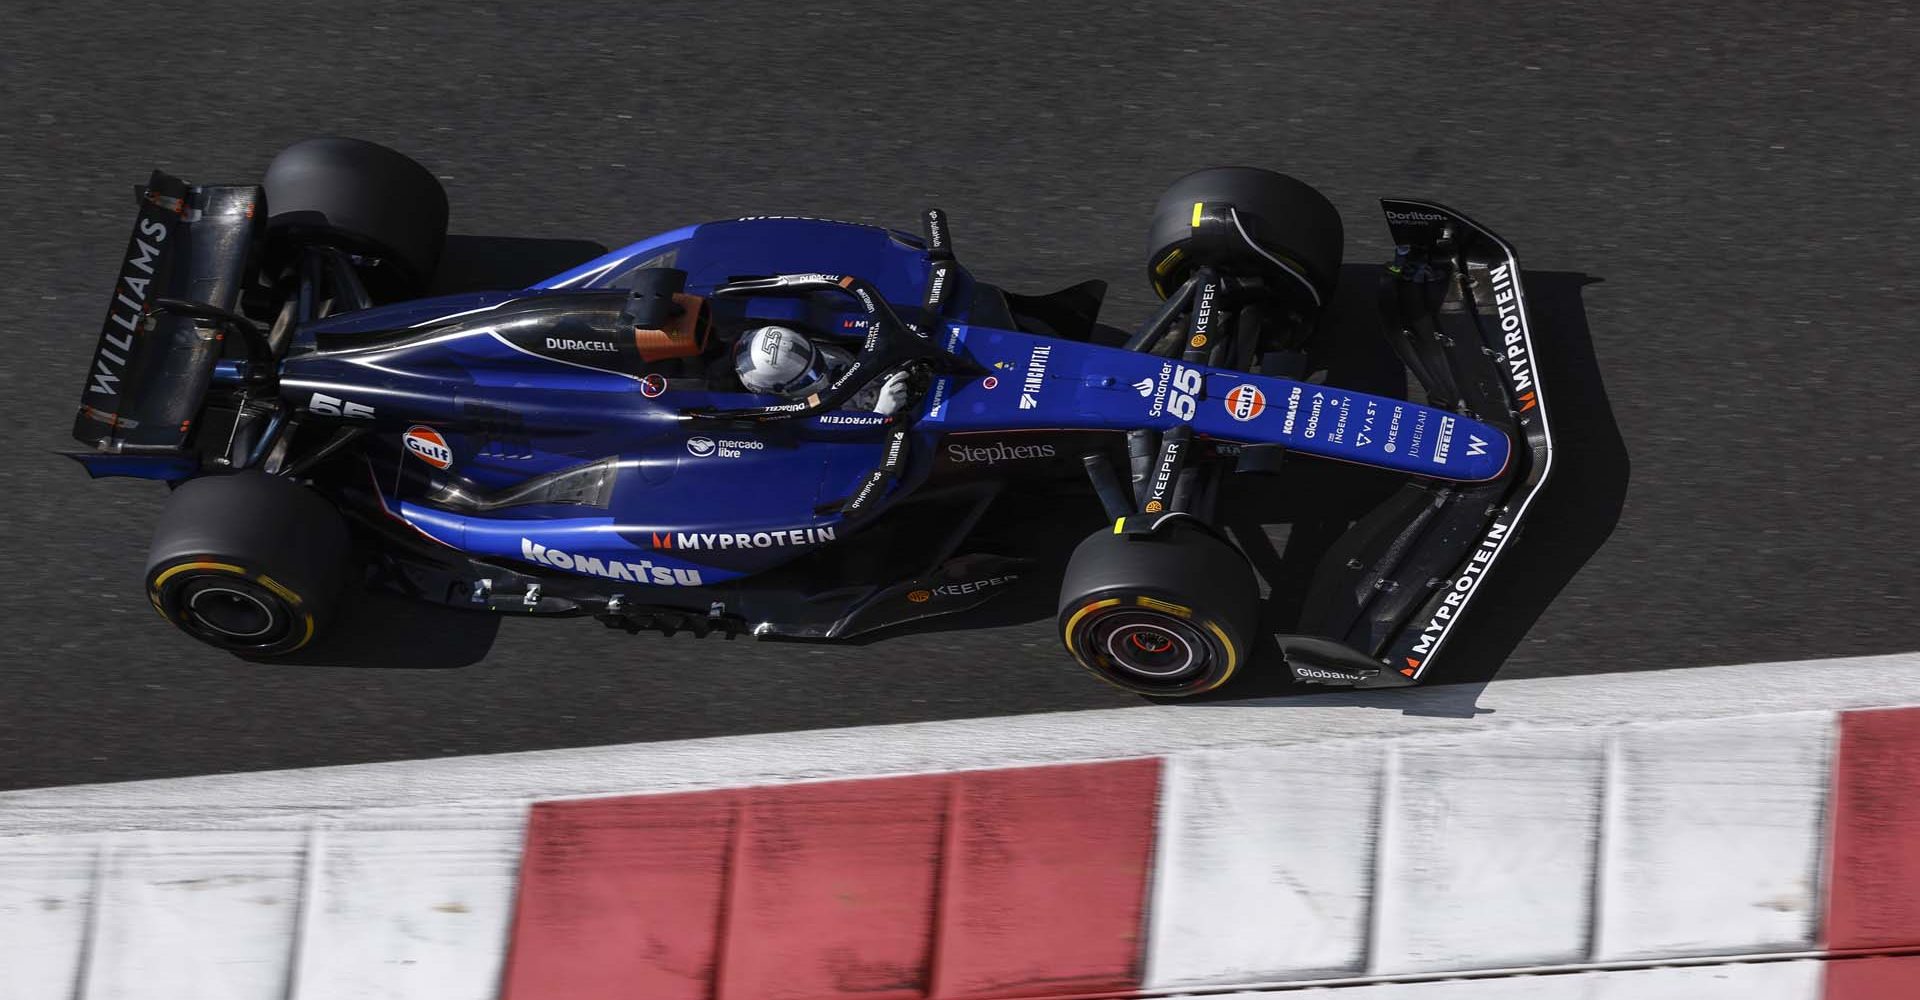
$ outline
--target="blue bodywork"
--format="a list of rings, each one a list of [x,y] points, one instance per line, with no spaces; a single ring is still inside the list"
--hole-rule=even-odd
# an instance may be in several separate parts
[[[280,392],[296,409],[364,428],[365,484],[386,516],[466,556],[609,580],[620,589],[707,587],[761,572],[856,531],[836,509],[884,459],[894,425],[868,412],[843,411],[777,422],[693,419],[688,410],[761,407],[779,400],[635,369],[612,370],[530,352],[514,339],[555,321],[544,305],[627,288],[639,268],[672,267],[687,272],[685,293],[702,296],[737,278],[805,272],[859,275],[905,316],[919,309],[932,260],[919,239],[882,228],[812,219],[755,217],[686,227],[627,246],[523,290],[464,294],[371,308],[299,327],[281,373]],[[1513,447],[1498,429],[1455,413],[1339,388],[1252,375],[1007,328],[1004,312],[988,314],[973,278],[958,267],[934,336],[962,374],[938,375],[907,420],[906,466],[881,508],[923,485],[945,440],[956,435],[1015,435],[1190,426],[1201,441],[1279,444],[1303,454],[1461,482],[1499,477]],[[844,299],[771,297],[745,299],[739,320],[794,322],[859,339],[866,321]]]

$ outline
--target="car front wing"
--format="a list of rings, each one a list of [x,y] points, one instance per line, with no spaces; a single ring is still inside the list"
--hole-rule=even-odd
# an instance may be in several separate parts
[[[1475,484],[1416,478],[1358,521],[1332,546],[1315,575],[1296,634],[1280,638],[1296,681],[1365,687],[1402,686],[1433,679],[1462,620],[1482,612],[1476,597],[1485,579],[1508,553],[1551,469],[1552,449],[1548,403],[1535,366],[1535,340],[1518,260],[1511,246],[1487,228],[1439,204],[1390,198],[1382,203],[1397,250],[1381,281],[1380,298],[1388,339],[1436,407],[1455,410],[1503,430],[1515,446],[1500,477]]]

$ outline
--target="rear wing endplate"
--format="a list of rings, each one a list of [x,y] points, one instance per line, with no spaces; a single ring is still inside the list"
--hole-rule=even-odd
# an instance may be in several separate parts
[[[217,327],[192,317],[154,310],[154,302],[165,297],[236,309],[250,253],[266,215],[264,193],[258,186],[193,186],[157,170],[138,191],[138,211],[82,391],[73,433],[78,441],[104,452],[178,452],[185,446],[217,360],[222,354],[224,337]]]

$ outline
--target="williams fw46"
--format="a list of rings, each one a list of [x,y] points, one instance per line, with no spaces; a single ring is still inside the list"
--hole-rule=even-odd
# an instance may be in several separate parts
[[[155,609],[196,638],[251,657],[288,653],[326,632],[347,589],[373,585],[453,607],[527,616],[592,616],[613,627],[831,640],[997,601],[1044,567],[993,525],[1064,511],[1087,534],[1064,567],[1056,621],[1067,653],[1102,679],[1145,695],[1188,695],[1224,685],[1263,643],[1257,578],[1215,511],[1237,476],[1284,475],[1282,456],[1355,463],[1405,474],[1408,484],[1375,510],[1360,510],[1311,585],[1301,622],[1266,623],[1299,681],[1391,687],[1434,677],[1544,481],[1552,457],[1520,269],[1508,244],[1467,217],[1424,200],[1383,201],[1394,252],[1380,291],[1394,348],[1424,392],[1420,402],[1317,383],[1307,348],[1340,269],[1344,230],[1334,206],[1306,184],[1259,168],[1213,168],[1176,180],[1152,216],[1146,272],[1164,305],[1134,331],[1097,322],[1102,283],[1024,297],[977,279],[956,261],[943,215],[927,211],[918,234],[815,219],[760,216],[694,225],[640,241],[529,286],[429,297],[445,244],[446,198],[431,173],[395,151],[347,139],[314,139],[282,151],[260,185],[194,186],[157,171],[139,191],[138,214],[82,392],[75,457],[94,475],[157,479],[175,486],[156,527],[145,584]],[[801,376],[771,389],[757,373],[778,368]]]

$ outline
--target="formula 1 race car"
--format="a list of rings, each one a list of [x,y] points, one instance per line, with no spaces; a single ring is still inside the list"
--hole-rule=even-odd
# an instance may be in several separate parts
[[[1356,521],[1323,561],[1302,622],[1277,641],[1296,680],[1366,687],[1426,680],[1548,475],[1551,447],[1519,268],[1509,245],[1470,219],[1430,201],[1383,201],[1395,249],[1380,291],[1394,348],[1427,397],[1424,404],[1312,382],[1305,348],[1340,272],[1344,234],[1334,205],[1302,181],[1253,167],[1204,169],[1176,180],[1155,208],[1146,270],[1164,305],[1132,332],[1099,323],[1100,282],[1028,297],[980,281],[956,262],[943,213],[927,210],[919,234],[799,217],[749,217],[689,226],[621,248],[530,286],[424,298],[446,244],[447,199],[432,174],[398,152],[352,139],[310,139],[283,150],[258,186],[195,186],[158,171],[138,191],[138,216],[87,379],[73,434],[92,449],[72,454],[95,476],[148,477],[174,486],[155,531],[145,581],[155,609],[196,638],[249,657],[291,653],[326,631],[351,586],[377,586],[445,605],[517,615],[595,617],[612,627],[832,640],[991,602],[1036,563],[977,529],[993,507],[1072,491],[1089,515],[1063,575],[1056,622],[1065,648],[1084,668],[1130,691],[1166,697],[1216,689],[1246,664],[1262,630],[1257,575],[1214,513],[1236,476],[1276,472],[1285,453],[1403,472],[1407,485]],[[747,333],[777,326],[841,353],[791,395],[750,388],[737,373]],[[862,403],[885,380],[893,407]]]

